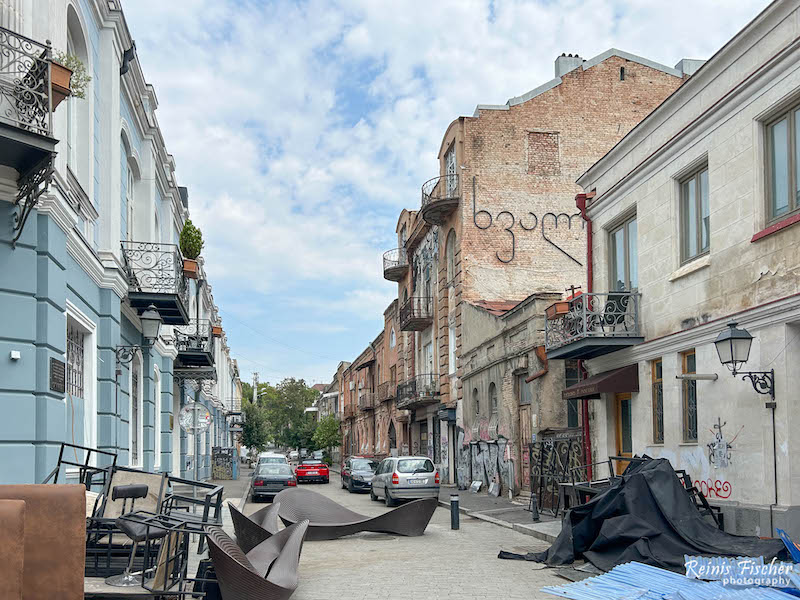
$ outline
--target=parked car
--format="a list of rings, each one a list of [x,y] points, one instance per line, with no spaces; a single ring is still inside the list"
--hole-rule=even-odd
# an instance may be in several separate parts
[[[355,491],[367,491],[371,489],[371,483],[376,470],[378,466],[378,462],[369,458],[357,456],[351,456],[345,460],[342,466],[341,475],[342,488],[346,488],[351,493]]]
[[[371,500],[378,500],[379,496],[383,496],[387,506],[391,507],[396,506],[398,501],[434,497],[438,498],[440,485],[440,476],[433,463],[428,457],[420,456],[387,457],[380,463],[372,480],[370,491]]]
[[[252,490],[252,498],[254,502],[264,499],[271,499],[281,491],[289,487],[295,487],[297,484],[297,480],[288,464],[274,463],[262,463],[256,469],[254,476]]]
[[[289,454],[289,460],[291,461],[295,461],[299,460],[299,452],[296,450],[291,450]]]
[[[312,453],[312,458],[318,460],[323,460],[324,455],[324,451],[322,450],[317,450]]]
[[[288,461],[285,455],[269,452],[263,452],[258,455],[257,466],[263,464],[288,464]]]
[[[329,483],[329,470],[327,465],[321,461],[312,459],[304,461],[295,468],[295,475],[298,483],[308,481],[319,481],[325,483]]]

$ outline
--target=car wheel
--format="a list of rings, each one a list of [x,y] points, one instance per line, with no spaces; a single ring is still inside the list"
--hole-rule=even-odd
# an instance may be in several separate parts
[[[328,484],[329,482],[329,478],[325,478],[323,481],[323,483]]]
[[[397,505],[397,501],[391,497],[391,496],[387,488],[385,492],[385,505],[388,507],[396,507]]]
[[[378,501],[378,498],[376,494],[375,493],[373,488],[370,488],[370,493],[369,491],[370,499],[373,501]]]
[[[349,493],[353,493],[354,492],[354,488],[353,483],[351,478],[348,482],[347,489]]]
[[[343,489],[347,489],[347,484],[346,486],[344,478],[342,475],[341,480],[341,488]]]

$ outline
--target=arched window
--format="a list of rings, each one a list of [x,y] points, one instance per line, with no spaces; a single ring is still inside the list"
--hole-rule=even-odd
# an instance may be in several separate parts
[[[454,229],[451,229],[447,236],[446,245],[447,283],[451,283],[454,279],[455,275],[455,251],[456,235]]]
[[[132,166],[128,163],[126,174],[126,196],[127,218],[127,236],[129,241],[135,240],[135,179]]]
[[[66,134],[65,138],[66,148],[65,154],[68,166],[85,190],[89,191],[90,142],[89,144],[90,114],[89,89],[84,98],[70,97],[66,103]],[[84,65],[87,71],[91,73],[88,48],[82,25],[75,8],[70,5],[67,9],[67,43],[66,52],[78,58]]]
[[[392,327],[390,333],[390,337],[389,346],[390,348],[394,348],[396,344],[396,336],[394,327]]]
[[[478,389],[474,388],[472,392],[472,399],[474,411],[476,416],[480,416],[480,409],[479,396]]]
[[[496,387],[494,383],[492,382],[489,387],[489,395],[491,411],[493,415],[496,415],[498,411],[498,400]]]

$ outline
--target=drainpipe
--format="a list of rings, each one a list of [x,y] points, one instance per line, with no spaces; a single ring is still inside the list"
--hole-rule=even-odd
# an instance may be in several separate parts
[[[593,191],[591,194],[581,193],[577,194],[575,199],[577,207],[582,217],[586,223],[587,237],[587,294],[591,294],[593,290],[593,233],[592,222],[587,213],[587,200],[595,195]],[[582,397],[583,431],[586,464],[591,465],[592,461],[592,453],[590,433],[589,414],[589,400]],[[581,359],[577,364],[583,380],[587,377],[587,372]],[[592,468],[590,465],[587,470],[587,475],[590,481],[593,476]]]
[[[529,383],[543,376],[548,373],[548,361],[545,349],[545,346],[537,346],[534,350],[535,354],[542,364],[543,368],[539,371],[526,378],[525,382]]]

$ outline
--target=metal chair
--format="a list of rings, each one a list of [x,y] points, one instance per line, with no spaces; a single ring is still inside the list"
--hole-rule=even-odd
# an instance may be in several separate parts
[[[137,575],[143,576],[144,572],[134,573],[133,566],[137,551],[138,544],[144,541],[162,538],[168,533],[165,529],[148,527],[144,524],[135,522],[129,519],[118,518],[115,522],[116,526],[132,540],[133,544],[128,564],[123,573],[106,578],[105,583],[115,587],[129,587],[141,585],[142,581]],[[133,485],[114,486],[112,493],[112,501],[122,499],[122,515],[135,510],[135,500],[147,497],[148,491],[148,486],[144,484],[131,484]],[[129,498],[131,502],[130,511],[127,511],[127,502]]]

